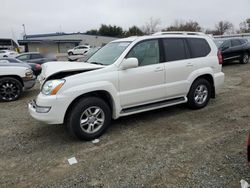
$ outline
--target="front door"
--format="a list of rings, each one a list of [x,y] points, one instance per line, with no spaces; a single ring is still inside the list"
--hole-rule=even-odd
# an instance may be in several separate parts
[[[133,47],[126,57],[129,58],[133,57],[138,59],[139,65],[137,68],[128,69],[119,71],[119,78],[120,100],[122,108],[125,108],[154,102],[158,100],[164,99],[166,95],[166,91],[164,86],[165,82],[165,71],[164,64],[160,63],[160,54],[159,43],[158,39],[154,40],[149,40],[140,42]]]

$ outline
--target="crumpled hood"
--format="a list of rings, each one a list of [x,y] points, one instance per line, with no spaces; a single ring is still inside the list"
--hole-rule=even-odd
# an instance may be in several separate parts
[[[50,62],[43,64],[42,65],[42,71],[39,79],[41,83],[43,81],[47,78],[57,73],[63,72],[67,73],[68,72],[93,70],[105,67],[102,65],[98,65],[86,63],[80,62],[62,62],[56,61],[58,62]]]

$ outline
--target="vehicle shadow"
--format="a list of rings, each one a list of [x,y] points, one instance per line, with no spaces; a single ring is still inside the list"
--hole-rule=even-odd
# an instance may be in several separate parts
[[[151,124],[157,121],[157,120],[161,120],[164,116],[164,118],[168,118],[173,116],[177,116],[187,112],[191,110],[184,105],[186,104],[182,104],[180,105],[168,107],[163,108],[145,112],[128,116],[122,117],[116,120],[113,120],[111,125],[107,132],[107,134],[112,134],[112,132],[118,132],[124,128],[126,129],[132,127],[141,126],[140,123],[147,123],[151,126],[153,125]]]
[[[178,106],[168,107],[164,108],[150,111],[141,113],[120,118],[116,120],[112,120],[111,124],[106,133],[99,139],[104,139],[111,140],[116,138],[118,133],[119,135],[123,130],[126,131],[131,128],[138,128],[138,126],[142,126],[140,122],[148,123],[151,127],[154,122],[163,118],[167,118],[173,116],[177,116],[191,110],[183,105],[176,105]],[[34,126],[36,127],[30,139],[34,139],[40,142],[46,142],[55,145],[65,144],[80,143],[84,142],[70,135],[65,125],[48,125],[40,122],[36,122]]]

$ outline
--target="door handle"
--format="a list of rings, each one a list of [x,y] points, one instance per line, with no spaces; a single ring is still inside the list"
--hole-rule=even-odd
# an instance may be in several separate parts
[[[161,67],[158,67],[153,71],[158,72],[165,70]]]

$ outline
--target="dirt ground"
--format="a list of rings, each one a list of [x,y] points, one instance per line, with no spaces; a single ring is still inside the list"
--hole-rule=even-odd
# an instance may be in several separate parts
[[[30,91],[24,93],[23,97],[19,101],[8,103],[0,103],[0,187],[94,187],[117,188],[126,187],[130,188],[137,187],[234,187],[240,187],[239,181],[243,179],[250,181],[249,170],[247,166],[246,151],[247,138],[250,125],[250,63],[246,65],[240,65],[235,63],[223,67],[226,77],[224,88],[220,89],[215,100],[211,100],[210,104],[202,110],[194,111],[188,109],[182,105],[149,112],[119,119],[115,121],[105,135],[100,138],[100,143],[96,145],[91,142],[81,142],[69,136],[66,130],[60,125],[48,125],[38,122],[30,117],[27,110],[27,102],[35,97],[39,91],[38,85]],[[76,157],[79,163],[70,166],[66,160],[71,157]]]

